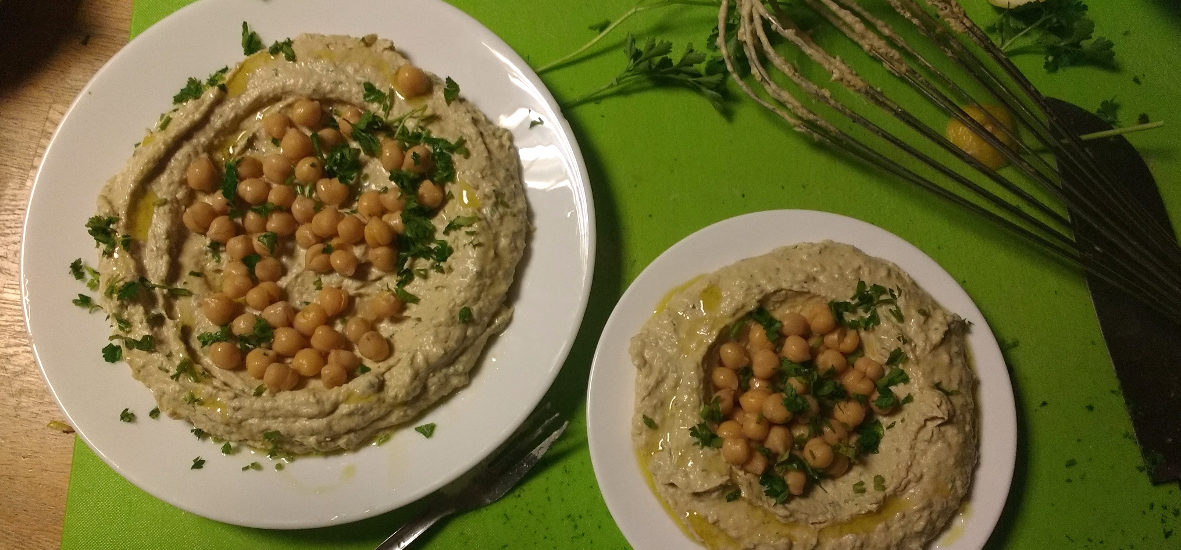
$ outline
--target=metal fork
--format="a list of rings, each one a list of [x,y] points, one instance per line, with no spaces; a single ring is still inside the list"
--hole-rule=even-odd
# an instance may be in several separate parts
[[[431,503],[423,513],[401,527],[377,547],[378,550],[401,549],[407,548],[420,535],[440,520],[456,513],[470,510],[490,504],[503,496],[531,470],[565,430],[569,424],[546,403],[537,408],[514,434],[483,463],[433,495]]]

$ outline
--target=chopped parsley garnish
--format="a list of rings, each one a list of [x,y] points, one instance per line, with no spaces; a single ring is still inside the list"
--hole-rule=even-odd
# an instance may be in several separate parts
[[[203,469],[206,461],[199,456],[194,458],[191,465],[190,469],[195,470]]]
[[[261,471],[263,468],[259,462],[255,461],[243,466],[240,471],[248,471],[252,470],[257,471]]]
[[[866,493],[866,489],[864,480],[862,480],[857,482],[852,485],[852,489],[855,494],[862,494]]]
[[[741,489],[735,489],[727,493],[726,493],[724,497],[726,502],[732,502],[738,500],[741,496]]]
[[[205,89],[205,86],[202,81],[194,77],[188,77],[184,86],[173,96],[172,100],[174,104],[181,104],[193,99],[199,98]]]
[[[103,309],[99,305],[95,303],[91,297],[84,294],[78,294],[72,301],[73,304],[81,308],[86,309],[89,313],[93,313],[94,311]]]
[[[645,426],[650,429],[656,429],[657,425],[654,420],[646,415],[642,415],[642,420]]]
[[[207,347],[217,342],[229,341],[232,333],[229,325],[225,325],[215,332],[206,332],[202,333],[197,336],[198,341],[202,347]]]
[[[183,399],[186,404],[193,405],[201,405],[203,402],[203,400],[190,391],[185,395]]]
[[[162,113],[157,123],[156,128],[157,131],[162,131],[166,129],[172,121],[172,117],[166,113]]]
[[[759,478],[759,482],[763,489],[765,495],[775,500],[776,504],[781,504],[789,500],[791,496],[784,478],[776,473],[774,469],[769,469],[762,474]]]
[[[1106,122],[1114,126],[1119,124],[1119,116],[1118,112],[1121,105],[1114,98],[1102,100],[1096,112],[1097,116]]]
[[[873,476],[873,486],[875,490],[880,492],[886,490],[885,483],[885,479],[881,474]]]
[[[233,453],[234,449],[230,442],[226,441],[228,442],[224,442],[220,449],[221,453],[224,455],[228,455]]]
[[[110,343],[102,348],[102,356],[104,360],[109,363],[115,363],[122,359],[122,349],[118,344]]]
[[[129,410],[129,408],[125,408],[120,412],[119,419],[122,422],[130,423],[135,421],[136,417],[135,413]]]
[[[262,233],[257,237],[257,241],[265,247],[266,247],[269,253],[274,254],[276,243],[277,245],[278,235],[274,232],[268,231]]]
[[[415,295],[405,290],[402,285],[397,285],[394,289],[395,296],[401,301],[406,304],[412,304],[419,303],[420,299]]]
[[[255,387],[252,393],[255,398],[264,394],[266,390],[265,384],[260,384]]]
[[[262,435],[264,439],[272,446],[268,451],[268,457],[273,457],[281,455],[282,453],[281,445],[284,439],[284,437],[280,431],[274,430],[264,431]]]
[[[771,315],[767,310],[760,306],[750,314],[752,319],[763,327],[769,341],[775,342],[781,337],[779,332],[782,327],[782,322]]]
[[[445,85],[443,95],[446,104],[450,105],[454,100],[458,98],[460,91],[459,85],[448,75],[445,79]]]
[[[868,285],[863,281],[859,281],[854,293],[849,301],[833,301],[828,304],[839,325],[852,329],[869,329],[879,325],[881,321],[878,311],[878,307],[886,307],[889,314],[898,322],[903,321],[903,315],[897,304],[898,291],[876,284]]]
[[[204,379],[205,375],[204,371],[198,369],[190,359],[186,358],[180,361],[170,375],[170,379],[175,380],[179,380],[183,375],[193,382],[198,382]]]
[[[249,56],[265,48],[262,41],[257,33],[251,30],[247,22],[243,21],[241,25],[241,45],[243,50],[243,54]]]
[[[149,417],[154,420],[159,418],[160,414],[160,411],[158,407],[155,407],[149,411]]]
[[[428,439],[432,437],[436,429],[436,423],[428,423],[416,427],[413,429]]]
[[[529,124],[529,128],[531,129],[537,126],[543,125],[544,121],[540,118],[532,120],[531,120]]]
[[[443,234],[446,235],[453,231],[472,225],[480,219],[476,216],[458,216],[448,221],[443,230]]]
[[[710,402],[702,406],[699,412],[700,417],[707,422],[716,423],[720,423],[723,419],[720,404],[720,398],[715,395]]]
[[[89,235],[95,240],[96,244],[102,247],[102,254],[109,257],[120,243],[117,232],[112,227],[114,223],[118,221],[118,218],[113,216],[101,216],[97,215],[92,217],[87,221],[86,226]]]
[[[783,392],[785,396],[783,400],[783,404],[787,410],[793,413],[798,413],[808,408],[807,400],[802,396],[799,395],[793,386],[789,384],[785,384],[783,388]]]
[[[238,337],[238,341],[239,347],[245,350],[249,350],[263,346],[272,342],[274,333],[270,324],[262,317],[258,317],[255,321],[252,332]]]
[[[272,56],[282,54],[285,59],[290,62],[294,62],[296,59],[296,55],[293,49],[292,39],[289,38],[283,41],[275,41],[268,49],[268,53]]]
[[[722,438],[717,435],[704,421],[689,429],[690,434],[695,440],[695,444],[701,447],[705,447],[720,448],[722,444]]]
[[[222,183],[220,189],[223,196],[232,204],[235,199],[238,182],[237,166],[241,159],[233,159],[225,162]]]
[[[884,436],[884,429],[881,423],[876,417],[865,422],[857,428],[858,438],[856,444],[857,455],[872,454],[877,454],[881,440]]]
[[[459,310],[457,314],[457,318],[460,323],[466,324],[471,322],[473,318],[473,315],[470,307],[464,306]]]
[[[366,102],[378,105],[387,116],[391,108],[391,94],[380,90],[373,84],[367,81],[363,83],[363,98]]]
[[[936,382],[934,385],[935,389],[947,396],[959,395],[960,391],[957,389],[948,389],[943,386],[941,382]]]
[[[371,371],[371,368],[366,365],[363,364],[358,367],[357,372],[359,374],[363,374],[367,373]]]
[[[340,143],[325,155],[323,166],[325,177],[335,177],[342,183],[349,185],[357,181],[362,172],[363,165],[360,159],[361,150],[350,146],[346,143]],[[363,147],[367,144],[375,148],[374,153],[368,153],[372,156],[376,154],[377,142],[363,139],[358,141]],[[354,140],[359,132],[354,126]],[[361,136],[368,136],[368,134],[361,132]]]
[[[194,427],[189,431],[199,440],[203,440],[207,438],[208,434],[203,429]]]

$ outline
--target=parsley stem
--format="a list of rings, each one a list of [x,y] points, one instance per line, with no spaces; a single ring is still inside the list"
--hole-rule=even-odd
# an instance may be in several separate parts
[[[1096,132],[1080,135],[1079,139],[1085,141],[1120,135],[1157,128],[1164,125],[1164,121],[1154,121],[1146,123]]]
[[[1002,42],[1000,49],[1011,56],[1012,52],[1009,52],[1009,47],[1011,46],[1021,37],[1032,30],[1038,27],[1048,19],[1050,15],[1046,13],[1036,21]]]
[[[571,53],[536,69],[536,73],[540,74],[565,64],[592,47],[622,23],[634,15],[648,10],[675,5],[687,5],[717,7],[717,2],[686,0],[666,0],[656,3],[648,4],[642,0],[618,18],[610,23],[591,40]],[[594,94],[588,94],[582,98],[589,97]],[[597,90],[595,93],[603,90]]]

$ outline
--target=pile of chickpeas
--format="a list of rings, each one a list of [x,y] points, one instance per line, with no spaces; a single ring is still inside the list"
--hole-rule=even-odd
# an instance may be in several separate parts
[[[215,325],[228,327],[237,339],[253,334],[261,320],[273,330],[273,342],[245,353],[233,339],[209,345],[209,359],[220,369],[245,369],[273,392],[294,389],[306,378],[318,377],[325,388],[342,385],[360,367],[360,356],[378,362],[392,354],[391,344],[377,329],[380,322],[399,317],[405,305],[391,292],[379,292],[353,307],[351,295],[341,286],[323,286],[313,302],[299,309],[287,301],[281,281],[298,249],[303,250],[303,270],[321,274],[335,273],[347,278],[369,278],[371,270],[392,274],[397,268],[396,236],[404,232],[402,212],[406,202],[396,188],[361,190],[361,180],[349,185],[334,177],[325,177],[323,162],[314,149],[312,134],[325,154],[346,140],[364,112],[354,105],[325,106],[315,99],[303,98],[261,117],[262,132],[269,140],[258,140],[263,151],[237,157],[237,195],[230,200],[221,194],[222,172],[207,153],[199,156],[187,166],[186,181],[197,197],[181,218],[188,230],[206,236],[213,247],[223,248],[220,289],[200,300],[200,311]],[[433,170],[432,152],[423,144],[404,149],[394,138],[382,137],[377,159],[387,172],[397,169],[421,175]],[[406,99],[429,92],[432,84],[424,71],[406,64],[396,72],[396,86]],[[433,211],[442,206],[446,198],[442,187],[426,179],[418,188],[417,203]],[[243,260],[254,255],[257,260],[251,270]],[[244,212],[240,218],[230,215],[236,209]],[[301,194],[297,187],[311,191]]]
[[[707,358],[712,400],[716,399],[723,420],[714,427],[717,435],[722,438],[721,454],[729,464],[755,475],[762,475],[775,463],[793,454],[807,463],[815,473],[828,477],[839,477],[849,470],[851,462],[847,449],[856,448],[857,435],[854,430],[862,424],[870,413],[887,414],[893,411],[873,409],[872,401],[877,398],[876,382],[886,373],[882,363],[861,354],[861,339],[858,331],[839,326],[827,303],[815,302],[807,305],[801,310],[775,315],[782,324],[778,337],[773,342],[762,325],[750,321],[744,335],[722,341]],[[781,367],[783,357],[814,372],[816,380],[831,379],[837,381],[847,394],[839,399],[818,398],[812,394],[813,376],[784,376]],[[807,473],[800,469],[787,469],[782,474],[791,495],[799,496],[808,491],[810,483]],[[787,384],[804,401],[805,407],[794,414],[785,404]],[[748,367],[750,377],[745,389],[740,389],[740,380]]]

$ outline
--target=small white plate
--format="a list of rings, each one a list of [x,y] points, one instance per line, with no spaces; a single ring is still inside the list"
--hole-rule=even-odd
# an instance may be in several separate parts
[[[563,364],[579,326],[589,293],[594,255],[594,215],[587,174],[577,143],[551,94],[523,60],[489,30],[459,10],[437,0],[400,0],[244,2],[236,0],[205,0],[186,7],[148,29],[109,61],[79,95],[49,146],[33,189],[22,245],[22,299],[35,354],[54,395],[81,437],[113,469],[147,492],[188,511],[223,522],[263,528],[301,528],[343,523],[377,515],[418,499],[465,472],[503,441],[541,399]],[[417,64],[441,76],[451,76],[493,122],[512,131],[520,155],[534,229],[512,298],[516,313],[509,327],[487,350],[471,384],[415,422],[438,424],[431,440],[409,429],[400,430],[385,445],[333,456],[300,458],[276,473],[266,458],[245,453],[222,457],[216,444],[196,440],[185,422],[147,418],[155,403],[149,391],[131,377],[125,364],[104,364],[100,352],[110,331],[100,312],[90,316],[70,302],[84,287],[68,275],[68,264],[77,257],[96,265],[97,251],[84,228],[102,184],[120,169],[138,142],[190,76],[201,77],[243,59],[239,34],[244,20],[268,43],[305,32],[361,36],[371,32],[390,39]],[[124,407],[139,416],[133,424],[118,421]],[[266,472],[240,470],[255,459],[266,465]],[[198,455],[207,461],[202,470],[189,470]]]
[[[897,236],[868,223],[835,214],[803,210],[776,210],[744,215],[716,223],[685,238],[659,256],[632,283],[612,313],[599,339],[590,376],[587,411],[589,443],[593,467],[608,508],[628,541],[638,549],[698,548],[669,516],[646,482],[647,474],[641,471],[630,437],[634,400],[635,369],[628,353],[630,341],[669,290],[699,274],[713,271],[748,257],[764,254],[777,247],[800,242],[831,240],[850,244],[871,255],[896,263],[943,306],[972,322],[969,344],[980,383],[979,400],[981,415],[980,461],[967,505],[932,548],[963,550],[983,548],[1001,513],[1012,477],[1016,447],[1016,420],[1012,389],[1001,352],[982,314],[956,281],[926,254]]]

